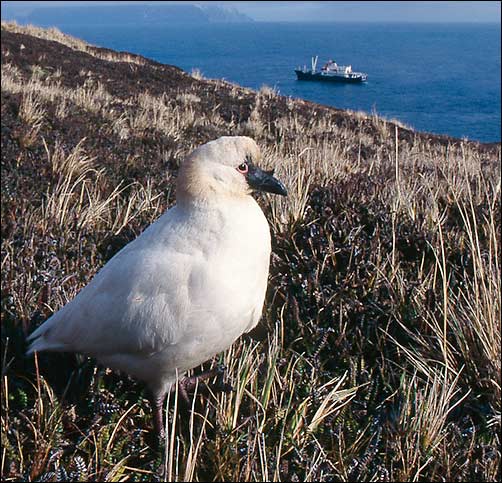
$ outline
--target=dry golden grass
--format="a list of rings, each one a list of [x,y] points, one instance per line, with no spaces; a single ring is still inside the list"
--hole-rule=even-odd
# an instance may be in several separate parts
[[[1,28],[15,33],[19,33],[47,40],[58,42],[72,49],[85,52],[103,60],[114,62],[123,62],[143,65],[144,61],[140,57],[133,54],[115,52],[96,49],[94,46],[82,40],[63,33],[57,28],[53,27],[48,29],[42,28],[32,25],[20,25],[13,21],[1,21]]]
[[[89,44],[82,40],[63,33],[58,28],[51,28],[47,29],[38,27],[33,25],[20,25],[13,21],[1,21],[1,28],[15,33],[19,33],[33,36],[39,38],[58,42],[73,49],[85,51]]]
[[[196,68],[193,68],[190,74],[194,79],[199,80],[204,80],[205,78],[200,69]]]

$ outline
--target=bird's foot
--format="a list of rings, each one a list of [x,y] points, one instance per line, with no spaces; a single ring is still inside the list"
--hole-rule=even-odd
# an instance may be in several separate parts
[[[187,393],[194,391],[199,381],[204,381],[213,377],[217,377],[216,383],[211,386],[218,392],[229,392],[233,390],[232,386],[224,382],[223,378],[226,367],[222,365],[219,365],[212,369],[205,371],[200,374],[184,378],[178,382],[178,390],[186,404],[191,404]]]

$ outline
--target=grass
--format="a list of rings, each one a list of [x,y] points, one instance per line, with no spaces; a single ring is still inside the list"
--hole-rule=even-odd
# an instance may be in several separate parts
[[[122,64],[83,54],[94,50],[63,34],[2,24],[2,362],[1,471],[3,481],[149,481],[161,479],[191,481],[390,481],[500,481],[500,399],[500,145],[489,146],[417,133],[374,114],[347,113],[282,97],[266,86],[256,93],[230,84],[178,73],[143,61],[131,73],[149,81],[120,88]],[[174,182],[178,165],[196,145],[225,134],[250,134],[263,148],[265,168],[274,168],[291,193],[287,199],[264,196],[258,199],[270,222],[273,240],[270,278],[261,330],[244,337],[204,366],[224,364],[232,393],[216,393],[201,383],[188,409],[174,393],[166,404],[168,413],[165,451],[157,451],[151,441],[150,407],[142,384],[106,369],[98,369],[92,359],[71,354],[43,354],[25,359],[26,335],[67,302],[117,250],[130,241],[175,201]],[[69,62],[53,69],[47,38],[64,43]],[[44,63],[16,55],[16,41],[30,47],[36,59],[45,52]]]

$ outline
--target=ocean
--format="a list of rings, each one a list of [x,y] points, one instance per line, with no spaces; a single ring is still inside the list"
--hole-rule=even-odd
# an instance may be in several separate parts
[[[484,142],[501,142],[501,55],[500,24],[346,23],[274,23],[254,22],[237,24],[175,25],[152,25],[147,28],[136,25],[57,25],[61,30],[99,46],[136,53],[163,63],[179,66],[189,72],[196,68],[207,78],[221,78],[257,90],[264,85],[275,88],[279,94],[304,99],[339,108],[378,114],[388,119],[396,119],[413,129]],[[319,56],[318,66],[330,59],[368,74],[368,82],[363,84],[330,84],[298,81],[293,70],[298,66],[309,65],[314,54]]]

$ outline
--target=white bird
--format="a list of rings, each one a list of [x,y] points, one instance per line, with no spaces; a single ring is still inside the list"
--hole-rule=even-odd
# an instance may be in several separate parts
[[[178,377],[229,347],[239,336],[253,328],[261,318],[268,277],[271,248],[269,225],[260,207],[251,195],[252,190],[257,190],[286,195],[286,189],[281,182],[255,165],[260,159],[260,151],[253,139],[246,137],[221,137],[196,149],[181,165],[177,183],[177,202],[139,236],[116,254],[75,297],[32,333],[28,338],[31,343],[27,354],[37,351],[67,351],[83,353],[93,357],[106,366],[123,371],[146,383],[152,393],[154,424],[157,434],[163,437],[162,406],[166,395]]]

